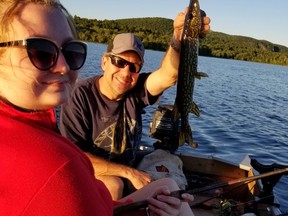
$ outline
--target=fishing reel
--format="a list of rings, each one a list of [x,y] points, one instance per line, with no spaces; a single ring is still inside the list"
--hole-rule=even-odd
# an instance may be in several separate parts
[[[161,149],[168,150],[172,153],[174,153],[178,148],[180,129],[180,115],[179,117],[178,115],[176,119],[174,119],[173,109],[173,105],[159,105],[155,112],[154,112],[152,121],[150,124],[150,129],[149,136],[153,138],[158,139],[157,140],[153,145],[155,149]]]

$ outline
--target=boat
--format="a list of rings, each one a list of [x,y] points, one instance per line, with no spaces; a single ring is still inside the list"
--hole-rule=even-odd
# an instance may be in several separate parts
[[[196,194],[194,195],[196,200],[192,203],[191,207],[195,215],[247,215],[272,216],[281,215],[280,206],[278,201],[274,196],[272,191],[263,191],[263,182],[261,179],[254,181],[250,181],[242,183],[237,183],[229,185],[225,183],[233,182],[242,179],[246,179],[255,176],[256,170],[252,167],[251,162],[258,164],[256,160],[247,156],[239,164],[211,156],[197,154],[176,152],[183,162],[183,170],[188,182],[188,190],[205,187],[207,188],[219,185],[219,188]],[[221,186],[223,182],[225,187],[221,187]]]
[[[236,163],[209,155],[191,153],[191,152],[177,150],[173,155],[179,157],[183,164],[183,172],[187,180],[188,184],[185,190],[173,192],[173,196],[179,197],[180,192],[190,193],[194,195],[194,200],[189,204],[195,216],[281,216],[288,215],[281,212],[278,200],[274,197],[273,188],[283,174],[288,173],[288,168],[281,165],[271,164],[273,165],[262,165],[256,160],[246,155],[240,163]],[[145,209],[149,203],[145,200],[132,203],[116,208],[113,215],[140,215],[141,209]],[[150,146],[140,146],[141,158],[153,152]],[[132,212],[138,214],[128,214]]]
[[[153,119],[150,125],[150,132],[149,136],[158,140],[152,146],[144,146],[140,147],[143,156],[150,153],[156,149],[161,148],[179,157],[183,164],[183,171],[188,183],[188,187],[184,190],[193,193],[195,199],[190,205],[195,215],[215,215],[228,216],[244,215],[275,216],[283,215],[280,209],[280,205],[273,193],[273,188],[276,184],[283,174],[287,173],[288,169],[287,166],[274,164],[270,165],[265,165],[261,164],[255,159],[247,155],[238,163],[210,155],[193,153],[193,151],[182,150],[183,148],[173,145],[179,138],[179,128],[180,122],[171,120],[173,115],[172,111],[173,107],[168,105],[160,105],[154,113]],[[280,170],[279,175],[277,172]]]
[[[280,205],[273,193],[273,188],[283,174],[288,173],[288,168],[281,165],[262,165],[256,160],[247,155],[243,159],[240,163],[237,163],[210,155],[200,154],[177,150],[173,154],[179,157],[183,164],[183,170],[189,186],[184,190],[194,195],[194,200],[190,205],[195,215],[208,216],[236,216],[240,215],[251,216],[278,216],[283,215],[280,209]],[[150,146],[140,146],[143,156],[152,152]],[[263,174],[256,170],[264,170]]]
[[[247,155],[238,163],[210,155],[207,155],[185,150],[175,144],[179,138],[179,128],[180,122],[172,120],[172,111],[173,107],[170,105],[160,105],[154,113],[153,119],[150,125],[150,131],[149,136],[157,140],[152,146],[140,146],[137,159],[140,164],[143,158],[159,150],[165,152],[169,156],[180,158],[181,172],[187,181],[187,184],[184,190],[177,191],[172,195],[178,197],[183,192],[193,194],[194,198],[193,202],[189,203],[194,215],[209,216],[284,216],[280,209],[280,204],[273,194],[273,188],[277,183],[281,176],[288,173],[288,166],[274,164],[268,165],[264,165]],[[115,209],[114,215],[127,215],[127,213],[147,207],[148,202],[144,200],[137,202],[131,203]],[[161,171],[157,170],[159,165],[152,164],[154,171],[161,172],[166,172],[165,176],[173,178],[174,176],[169,174],[169,170],[164,162],[171,159],[159,160],[158,154],[155,160],[161,161]]]

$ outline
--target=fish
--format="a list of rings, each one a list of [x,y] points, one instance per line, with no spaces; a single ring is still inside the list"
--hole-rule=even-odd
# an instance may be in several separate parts
[[[199,117],[200,115],[200,111],[197,105],[193,100],[194,86],[195,82],[195,78],[200,79],[203,77],[209,77],[206,73],[197,71],[198,64],[199,42],[199,38],[201,35],[201,29],[202,25],[201,20],[201,12],[199,2],[198,0],[190,0],[188,11],[186,15],[183,29],[181,41],[180,56],[180,60],[178,69],[178,73],[177,88],[176,96],[173,108],[173,121],[176,122],[180,115],[180,126],[179,141],[178,146],[182,146],[187,142],[191,147],[196,148],[198,145],[193,139],[191,127],[190,128],[188,117],[189,119],[189,113],[193,113]]]

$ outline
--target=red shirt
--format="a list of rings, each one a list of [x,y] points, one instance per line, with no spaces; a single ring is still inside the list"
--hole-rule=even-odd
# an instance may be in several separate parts
[[[26,216],[30,215],[53,216],[66,216],[113,215],[113,203],[109,192],[102,182],[95,179],[93,168],[88,158],[72,143],[57,133],[55,116],[53,110],[49,110],[41,112],[22,112],[0,101],[0,215],[6,216],[13,215],[17,215]]]

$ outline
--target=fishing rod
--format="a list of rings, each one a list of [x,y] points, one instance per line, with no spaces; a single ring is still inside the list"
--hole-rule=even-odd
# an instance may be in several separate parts
[[[206,202],[222,196],[225,194],[229,194],[231,191],[239,189],[241,187],[246,186],[244,185],[248,184],[254,180],[252,180],[248,182],[245,182],[245,184],[241,184],[228,190],[224,191],[221,192],[216,194],[216,195],[200,201],[198,202],[194,202],[190,204],[190,207],[196,207],[200,205],[201,205]],[[243,205],[251,203],[256,203],[260,202],[265,201],[274,197],[274,195],[270,194],[266,194],[268,195],[263,196],[262,195],[260,199],[258,196],[257,200],[253,200],[247,201],[243,203],[237,203],[237,205]],[[278,205],[278,207],[280,207],[278,203],[274,203],[274,205]]]
[[[243,184],[260,179],[275,175],[279,175],[281,174],[288,173],[288,167],[281,169],[276,169],[276,170],[257,175],[243,178],[239,179],[231,180],[226,182],[218,183],[199,188],[198,188],[191,190],[182,190],[172,191],[170,195],[170,196],[175,197],[181,199],[181,195],[184,193],[188,193],[189,194],[194,195],[211,190],[226,187],[232,185],[239,184],[243,183]],[[124,214],[125,213],[138,210],[142,208],[146,208],[148,205],[148,200],[141,200],[143,201],[139,201],[123,205],[116,206],[114,209],[114,214],[115,216]]]

